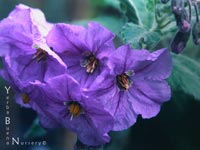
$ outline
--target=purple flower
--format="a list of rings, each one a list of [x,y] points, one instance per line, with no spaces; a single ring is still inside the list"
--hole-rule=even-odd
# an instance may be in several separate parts
[[[95,99],[91,99],[83,95],[80,90],[79,84],[71,77],[65,74],[66,75],[62,75],[52,78],[47,81],[47,85],[42,87],[47,95],[48,95],[49,99],[48,106],[49,106],[48,111],[58,118],[63,126],[77,133],[78,139],[83,143],[87,145],[100,145],[105,143],[111,140],[107,134],[113,127],[113,123],[114,121],[112,116],[106,111],[104,109],[101,104]]]
[[[27,82],[37,80],[43,81],[50,77],[58,75],[64,73],[66,70],[66,66],[56,53],[53,52],[46,44],[45,38],[49,30],[51,29],[52,25],[47,22],[46,21],[43,14],[40,10],[27,7],[27,6],[20,4],[9,14],[9,16],[0,22],[0,50],[1,48],[0,54],[3,58],[4,70],[8,73],[2,73],[8,75],[12,72],[13,76],[14,76],[21,81]],[[9,79],[8,78],[4,76],[5,79]]]
[[[30,82],[26,82],[24,83],[17,78],[14,73],[3,70],[2,72],[1,70],[1,74],[4,78],[8,82],[15,94],[14,98],[17,104],[18,104],[23,107],[28,108],[32,108],[37,114],[41,125],[45,128],[51,128],[51,129],[60,127],[59,119],[58,121],[52,114],[48,112],[48,107],[47,102],[48,97],[43,91],[41,87],[42,86],[44,86],[44,83],[42,83],[39,81]]]
[[[169,76],[171,72],[172,66],[171,58],[169,53],[166,49],[162,49],[151,53],[146,50],[132,50],[128,45],[120,47],[116,50],[110,58],[109,65],[112,71],[111,73],[104,71],[89,88],[88,90],[85,90],[85,94],[91,97],[96,97],[99,101],[99,102],[103,103],[105,108],[115,117],[114,130],[121,130],[126,129],[135,123],[138,115],[142,115],[143,118],[149,118],[153,117],[157,115],[160,109],[160,105],[165,101],[169,100],[171,95],[170,88],[165,80]]]
[[[48,106],[48,97],[44,92],[41,87],[42,82],[36,81],[28,84],[27,86],[23,87],[20,91],[16,92],[15,97],[17,103],[24,107],[31,107],[37,113],[41,126],[48,129],[52,129],[61,127],[61,125],[60,120],[53,115],[48,111],[49,107]]]
[[[42,127],[50,129],[61,127],[59,120],[57,120],[57,118],[50,113],[48,111],[48,105],[47,101],[48,97],[43,91],[41,87],[42,85],[40,84],[45,84],[38,81],[30,82],[27,84],[23,84],[18,80],[15,77],[9,76],[10,81],[13,81],[14,85],[12,89],[13,89],[15,93],[15,97],[16,103],[17,103],[23,107],[28,108],[32,108],[37,113],[40,123],[42,126]]]
[[[16,54],[20,55],[24,53],[21,49],[26,50],[30,49],[29,46],[33,46],[37,45],[39,46],[45,44],[45,38],[47,34],[52,27],[53,25],[47,22],[43,13],[38,9],[34,9],[22,4],[18,4],[15,8],[9,15],[7,18],[3,19],[0,23],[0,32],[1,44],[7,43],[11,43],[10,44],[5,50],[1,48],[1,53],[0,51],[1,56],[5,56],[6,54],[11,56],[14,55],[16,56]],[[13,55],[12,51],[12,45],[14,45],[19,48],[22,48],[14,54]]]
[[[48,45],[53,48],[55,52],[59,54],[63,61],[67,64],[68,68],[68,73],[73,76],[76,80],[86,87],[91,84],[94,80],[106,67],[106,62],[110,55],[115,49],[112,41],[114,36],[111,32],[97,23],[89,23],[87,29],[80,26],[71,25],[65,24],[59,24],[55,25],[48,35],[47,40]]]

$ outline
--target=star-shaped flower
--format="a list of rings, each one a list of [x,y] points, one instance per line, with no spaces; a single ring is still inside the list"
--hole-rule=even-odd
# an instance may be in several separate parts
[[[146,50],[132,50],[127,44],[117,49],[110,58],[109,62],[109,66],[113,72],[103,72],[89,88],[90,89],[85,89],[86,96],[98,98],[99,102],[103,103],[105,108],[112,113],[115,119],[115,123],[114,130],[121,130],[126,129],[135,123],[138,115],[142,115],[143,118],[149,118],[153,117],[157,115],[160,109],[160,105],[164,102],[170,99],[171,94],[170,92],[170,88],[165,80],[169,76],[171,72],[172,66],[171,58],[168,50],[164,49],[159,50],[152,53]]]
[[[114,34],[99,24],[97,23],[89,23],[87,28],[80,26],[65,24],[60,24],[56,24],[50,32],[47,37],[47,41],[48,45],[54,49],[54,50],[62,59],[68,66],[68,73],[72,76],[79,82],[86,87],[91,84],[98,75],[106,68],[107,60],[112,52],[115,50],[113,43]]]
[[[83,143],[87,145],[94,145],[92,146],[104,144],[110,140],[109,136],[107,134],[113,127],[114,120],[110,113],[105,110],[101,103],[100,103],[94,99],[90,99],[89,97],[85,97],[82,93],[79,85],[76,80],[69,76],[70,75],[64,74],[66,75],[62,75],[52,78],[47,81],[47,85],[42,87],[49,98],[48,107],[49,105],[48,111],[58,118],[63,126],[77,133],[78,139]]]
[[[55,53],[47,46],[45,37],[52,26],[50,23],[46,22],[45,18],[43,14],[40,10],[31,8],[27,6],[20,4],[11,12],[7,18],[3,19],[0,23],[0,55],[2,58],[4,65],[4,71],[10,72],[7,74],[13,73],[20,81],[26,82],[38,80],[43,81],[50,77],[58,75],[64,73],[66,70],[66,66],[59,56]],[[8,79],[7,76],[3,78]]]

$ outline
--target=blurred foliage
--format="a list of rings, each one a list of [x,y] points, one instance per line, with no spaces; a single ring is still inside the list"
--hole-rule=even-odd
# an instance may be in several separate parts
[[[193,95],[195,99],[200,100],[200,63],[188,57],[181,54],[177,55],[173,54],[173,69],[171,77],[169,78],[169,82],[171,86],[173,91],[177,90],[182,91],[187,94]]]
[[[41,126],[39,122],[39,120],[37,117],[33,122],[31,126],[24,135],[24,138],[32,138],[44,136],[46,134],[46,130],[44,130]]]

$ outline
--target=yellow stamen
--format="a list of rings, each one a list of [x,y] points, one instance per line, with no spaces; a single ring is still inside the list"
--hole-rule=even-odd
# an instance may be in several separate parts
[[[37,51],[33,57],[34,60],[35,58],[37,62],[40,62],[42,60],[46,60],[47,56],[47,52],[44,50],[40,48],[37,48]]]
[[[82,113],[82,109],[80,104],[77,102],[70,102],[68,105],[69,113],[70,111],[71,116],[70,120],[72,120],[74,116],[78,116]]]
[[[89,73],[93,73],[94,71],[97,67],[99,63],[99,60],[94,56],[96,55],[92,55],[92,54],[88,56],[87,56],[84,61],[83,63],[83,67],[87,68],[86,69],[86,72]]]
[[[29,99],[28,95],[23,93],[21,96],[22,100],[24,104],[28,104],[30,101],[30,97]]]
[[[117,80],[117,84],[119,87],[119,88],[127,90],[130,88],[131,83],[129,78],[128,75],[127,75],[124,73],[120,75],[117,75],[116,80]]]

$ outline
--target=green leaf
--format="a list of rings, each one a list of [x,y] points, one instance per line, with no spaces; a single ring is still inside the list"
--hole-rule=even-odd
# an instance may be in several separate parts
[[[182,91],[187,94],[194,96],[195,99],[200,100],[200,63],[184,55],[180,54],[178,55],[172,54],[173,56],[173,69],[171,77],[169,78],[169,82],[171,86],[172,90],[181,91]]]
[[[132,47],[132,48],[141,49],[143,48],[151,50],[152,49],[157,45],[161,38],[161,33],[152,31],[148,31],[148,30],[138,25],[132,23],[128,23],[124,25],[120,33],[120,37],[121,37],[124,43],[130,43]]]
[[[129,20],[130,21],[141,26],[151,28],[153,24],[154,20],[154,4],[153,0],[120,0],[122,4],[126,6],[126,14]]]
[[[40,126],[38,118],[36,118],[33,122],[31,126],[28,130],[24,135],[25,138],[31,138],[44,136],[46,134],[46,130],[45,130]]]
[[[120,4],[119,0],[104,0],[104,3],[109,6],[112,6],[113,8],[120,9]]]
[[[149,12],[154,12],[155,10],[155,1],[153,0],[147,0],[146,3],[146,7]]]
[[[120,11],[120,4],[119,0],[90,0],[90,4],[94,5],[92,6],[94,7],[98,7],[96,8],[103,7],[109,7],[107,6],[115,8],[116,10]]]

